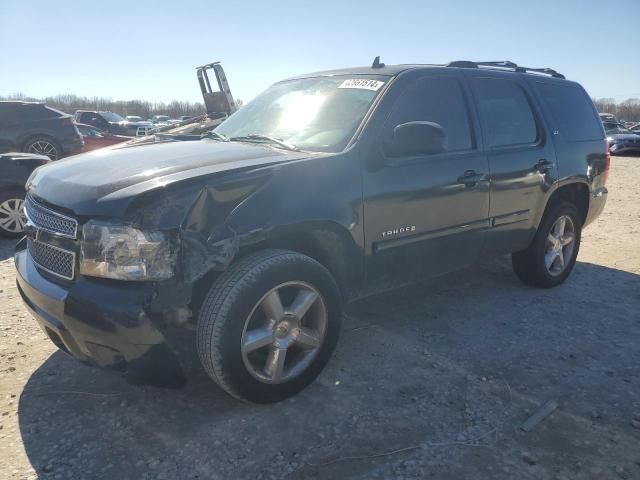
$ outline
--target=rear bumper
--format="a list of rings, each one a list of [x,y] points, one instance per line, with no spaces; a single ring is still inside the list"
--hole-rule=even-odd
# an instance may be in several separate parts
[[[167,342],[165,336],[144,310],[152,295],[151,287],[145,284],[133,285],[114,285],[81,278],[67,288],[46,278],[38,271],[22,242],[17,247],[15,258],[17,287],[26,307],[39,325],[57,347],[82,362],[119,371],[134,383],[178,387],[184,384],[185,378],[176,355]]]
[[[62,143],[61,146],[65,155],[73,155],[82,152],[84,145],[84,141],[82,137],[73,138],[68,140]]]
[[[602,187],[597,189],[592,192],[589,204],[589,208],[586,219],[584,225],[585,227],[592,222],[601,214],[604,209],[606,203],[608,192],[607,187]]]

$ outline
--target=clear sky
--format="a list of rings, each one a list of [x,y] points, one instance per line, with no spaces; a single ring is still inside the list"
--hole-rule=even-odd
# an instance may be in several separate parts
[[[64,93],[124,99],[201,101],[193,67],[213,61],[222,61],[235,97],[247,101],[277,80],[297,74],[319,70],[370,64],[376,54],[386,63],[444,63],[457,59],[491,60],[509,59],[525,66],[551,67],[582,83],[593,97],[640,98],[640,54],[637,47],[640,30],[640,0],[546,0],[526,1],[370,0],[279,1],[111,0],[83,1],[53,0],[0,0],[0,96],[18,92],[37,97]]]

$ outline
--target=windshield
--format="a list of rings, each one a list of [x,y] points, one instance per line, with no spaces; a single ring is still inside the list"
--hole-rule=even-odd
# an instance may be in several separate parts
[[[109,122],[119,122],[124,121],[124,118],[117,114],[112,112],[100,112],[100,115]]]
[[[607,123],[604,124],[605,132],[608,134],[616,134],[631,133],[631,131],[623,126],[619,124]]]
[[[288,81],[275,84],[239,110],[213,131],[229,138],[258,136],[269,137],[302,149],[316,151],[336,152],[344,149],[354,134],[379,91],[390,77],[377,75],[366,76],[341,76],[308,78]]]

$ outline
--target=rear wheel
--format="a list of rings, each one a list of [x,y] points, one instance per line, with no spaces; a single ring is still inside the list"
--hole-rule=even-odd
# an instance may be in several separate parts
[[[276,402],[293,395],[313,381],[328,361],[337,341],[341,321],[340,299],[337,286],[331,275],[321,264],[306,256],[286,250],[267,250],[248,256],[232,266],[216,280],[204,301],[198,321],[197,344],[200,359],[209,376],[227,392],[240,399],[261,403]]]
[[[48,137],[40,136],[29,139],[25,144],[23,150],[24,152],[38,154],[47,156],[52,160],[56,160],[62,157],[62,149],[56,141]]]
[[[0,193],[0,235],[12,238],[18,237],[23,234],[26,223],[26,218],[23,211],[25,194],[24,190],[16,189],[11,189]]]
[[[532,243],[527,249],[512,254],[512,262],[515,273],[526,284],[543,288],[550,288],[563,283],[570,274],[575,264],[580,246],[582,225],[579,213],[575,205],[569,202],[561,202],[550,208],[545,214]]]

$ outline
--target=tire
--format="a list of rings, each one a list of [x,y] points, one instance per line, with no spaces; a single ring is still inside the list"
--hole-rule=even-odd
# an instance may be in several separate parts
[[[341,321],[341,300],[336,282],[326,268],[309,257],[288,250],[264,250],[247,256],[234,264],[215,281],[205,298],[198,319],[196,339],[199,358],[208,375],[225,391],[238,399],[258,403],[270,403],[283,400],[301,391],[315,379],[327,363],[337,343]],[[270,303],[274,290],[285,312],[304,312],[299,317],[265,313],[279,311]],[[255,332],[263,332],[263,340],[252,342]]]
[[[581,217],[575,205],[569,202],[564,201],[550,207],[545,213],[533,240],[527,249],[512,254],[512,263],[514,271],[520,280],[526,284],[541,288],[550,288],[559,285],[565,281],[573,270],[579,250],[581,238],[582,222]],[[565,227],[566,233],[560,236],[556,235],[560,224],[560,219],[565,219]],[[569,242],[569,226],[573,231],[573,242]],[[551,240],[552,237],[562,239],[554,244]],[[551,261],[551,267],[547,266]],[[568,249],[572,243],[573,247]]]
[[[23,152],[39,154],[48,156],[53,161],[62,158],[63,154],[63,150],[57,141],[50,137],[44,136],[37,136],[31,138],[26,141],[23,148]]]
[[[23,214],[19,218],[17,215],[22,212],[22,207],[24,203],[25,194],[24,190],[16,188],[0,191],[0,236],[11,238],[21,237],[24,232],[24,226],[26,223],[26,219]]]

